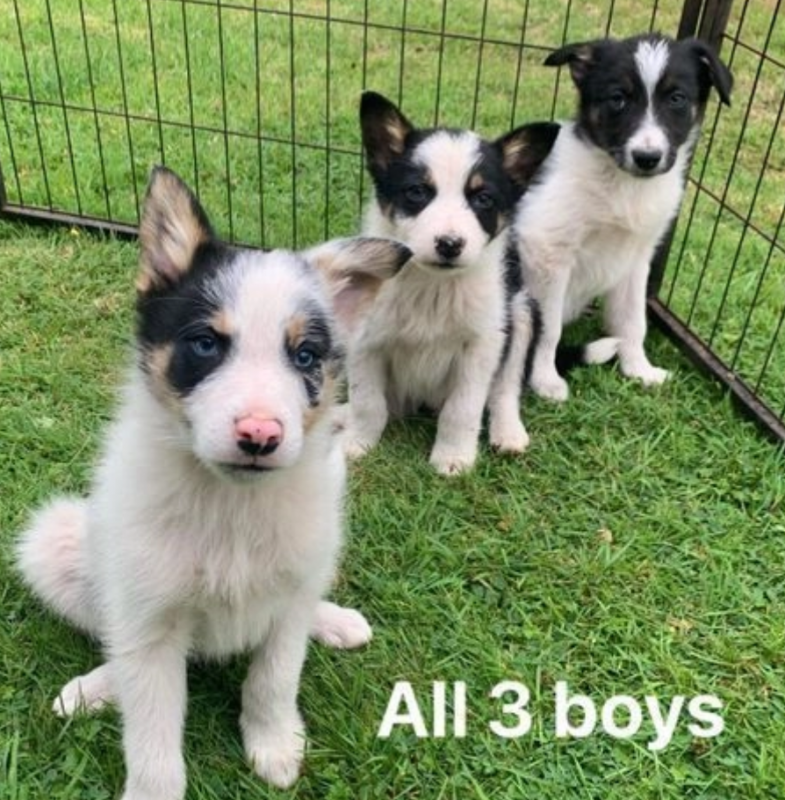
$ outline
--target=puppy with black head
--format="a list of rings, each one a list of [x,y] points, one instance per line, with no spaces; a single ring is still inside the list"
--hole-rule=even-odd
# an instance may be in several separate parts
[[[58,499],[37,513],[18,545],[19,564],[27,582],[52,608],[102,642],[107,662],[64,686],[54,706],[61,716],[115,702],[121,707],[127,776],[123,800],[181,800],[186,783],[182,743],[186,704],[186,661],[190,656],[223,658],[247,650],[253,655],[242,693],[241,727],[246,753],[258,775],[277,786],[288,786],[296,780],[306,743],[296,697],[309,631],[334,646],[355,647],[370,639],[371,630],[360,613],[320,601],[330,584],[340,548],[345,467],[343,449],[333,409],[344,353],[345,325],[355,324],[384,280],[391,278],[411,254],[404,246],[387,240],[363,238],[334,241],[300,254],[281,250],[264,253],[229,247],[218,240],[194,195],[170,170],[158,169],[152,174],[140,226],[136,354],[87,499]]]
[[[520,202],[513,229],[527,287],[542,309],[542,334],[533,358],[530,385],[540,395],[560,402],[568,397],[568,386],[556,368],[557,349],[563,326],[576,318],[595,297],[603,299],[605,328],[610,337],[590,344],[581,354],[582,361],[599,362],[618,356],[622,373],[650,385],[662,383],[669,373],[650,364],[644,350],[646,327],[646,288],[651,258],[678,211],[692,154],[712,87],[726,105],[730,100],[732,75],[709,46],[695,38],[678,41],[654,34],[620,40],[611,39],[568,45],[550,54],[545,63],[552,66],[568,65],[580,99],[577,120],[564,124],[536,185]]]
[[[430,460],[438,472],[449,475],[469,469],[475,461],[483,411],[488,406],[490,445],[501,451],[522,452],[529,440],[518,409],[524,366],[537,329],[536,310],[521,284],[515,251],[509,248],[508,225],[515,204],[527,187],[554,140],[559,126],[547,123],[521,127],[492,142],[468,130],[416,128],[391,101],[369,91],[362,96],[360,114],[363,143],[375,192],[366,217],[365,234],[398,238],[414,252],[411,262],[377,294],[372,310],[351,341],[348,366],[350,410],[347,438],[348,454],[357,457],[378,443],[390,415],[401,415],[426,407],[438,413],[438,429]]]

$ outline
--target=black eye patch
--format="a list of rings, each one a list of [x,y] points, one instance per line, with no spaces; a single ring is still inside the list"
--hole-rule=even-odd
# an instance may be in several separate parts
[[[306,308],[291,319],[286,327],[284,348],[288,361],[301,376],[310,407],[318,405],[328,363],[340,357],[340,353],[335,343],[328,317],[316,305]]]
[[[187,326],[181,330],[174,342],[167,377],[168,381],[178,394],[185,396],[220,367],[226,359],[231,348],[231,338],[212,329],[207,323],[199,321]]]

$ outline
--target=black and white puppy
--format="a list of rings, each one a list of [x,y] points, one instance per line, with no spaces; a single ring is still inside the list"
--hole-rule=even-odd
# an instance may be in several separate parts
[[[521,286],[519,266],[509,262],[508,226],[514,206],[552,146],[559,127],[549,123],[521,127],[492,142],[468,130],[416,128],[392,102],[371,91],[362,96],[360,115],[363,142],[375,191],[366,219],[365,234],[395,237],[415,253],[407,267],[381,289],[349,352],[350,415],[347,436],[348,453],[356,457],[378,443],[390,415],[402,415],[425,406],[438,413],[438,430],[430,461],[439,473],[450,475],[469,469],[475,461],[483,411],[488,405],[490,445],[501,451],[521,452],[529,442],[519,409],[524,364],[537,327],[535,306]]]
[[[669,373],[650,364],[643,347],[646,330],[646,287],[651,258],[678,210],[690,159],[712,86],[728,105],[733,77],[709,46],[696,39],[676,41],[654,34],[619,40],[611,39],[568,45],[548,55],[546,65],[568,65],[580,98],[577,120],[564,124],[536,185],[523,197],[516,214],[514,231],[527,287],[540,306],[543,330],[532,364],[530,384],[539,395],[560,401],[568,397],[568,385],[556,370],[556,352],[564,324],[574,320],[594,298],[603,298],[605,327],[610,337],[588,345],[584,355],[586,361],[604,361],[618,354],[622,372],[647,384],[660,384]]]
[[[245,650],[254,653],[242,692],[241,726],[246,753],[258,775],[278,787],[295,782],[305,747],[303,723],[297,708],[297,692],[309,632],[335,646],[358,646],[370,638],[370,629],[360,613],[320,601],[330,584],[341,542],[345,469],[343,448],[333,414],[336,385],[344,354],[341,319],[355,321],[382,282],[395,274],[410,253],[402,244],[380,239],[341,239],[304,253],[234,249],[219,242],[196,198],[172,172],[158,168],[152,175],[140,228],[137,351],[88,499],[58,498],[39,512],[21,538],[17,557],[26,580],[50,606],[103,643],[107,662],[63,687],[54,708],[62,716],[116,702],[121,709],[127,778],[122,800],[181,800],[186,787],[182,742],[186,708],[186,659],[191,656],[222,657]]]

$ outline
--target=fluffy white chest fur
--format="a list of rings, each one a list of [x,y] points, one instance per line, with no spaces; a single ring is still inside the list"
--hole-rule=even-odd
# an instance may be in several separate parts
[[[331,432],[329,417],[320,422],[321,430],[311,432],[301,459],[283,474],[272,473],[261,482],[231,482],[207,472],[188,450],[161,444],[177,438],[170,419],[137,378],[131,379],[119,417],[111,431],[88,507],[88,541],[91,579],[103,587],[103,601],[111,606],[109,620],[158,619],[154,606],[176,610],[178,623],[193,653],[220,657],[255,646],[263,640],[273,619],[299,596],[322,593],[328,585],[340,544],[341,506],[345,471],[339,438]],[[128,592],[127,575],[136,575],[133,592]],[[103,637],[112,641],[119,637],[108,631]],[[156,639],[159,631],[147,632]],[[122,585],[123,592],[111,592]]]
[[[478,342],[487,342],[489,353],[498,354],[503,343],[504,307],[503,272],[493,267],[502,259],[504,239],[500,237],[487,246],[487,257],[474,268],[437,278],[411,261],[397,276],[382,287],[375,301],[373,312],[366,321],[358,338],[362,350],[382,350],[386,356],[388,411],[398,415],[414,411],[422,404],[438,411],[453,390],[463,353]],[[369,212],[365,229],[369,235],[391,236],[394,231],[374,206]]]
[[[569,269],[564,302],[564,323],[574,320],[594,298],[604,295],[650,256],[677,212],[682,193],[689,146],[680,150],[673,168],[664,174],[642,179],[620,170],[607,154],[583,142],[574,132],[574,123],[565,123],[544,170],[541,182],[533,186],[520,205],[516,219],[516,230],[521,232],[520,249],[525,272],[530,275],[564,267]]]

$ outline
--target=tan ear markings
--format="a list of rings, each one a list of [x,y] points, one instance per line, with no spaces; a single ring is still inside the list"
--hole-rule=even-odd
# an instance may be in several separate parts
[[[188,270],[198,247],[209,240],[211,234],[204,227],[193,205],[194,201],[185,185],[169,173],[158,173],[149,188],[139,229],[139,240],[141,245],[140,272],[136,285],[140,292],[147,292],[156,285],[175,278]]]

